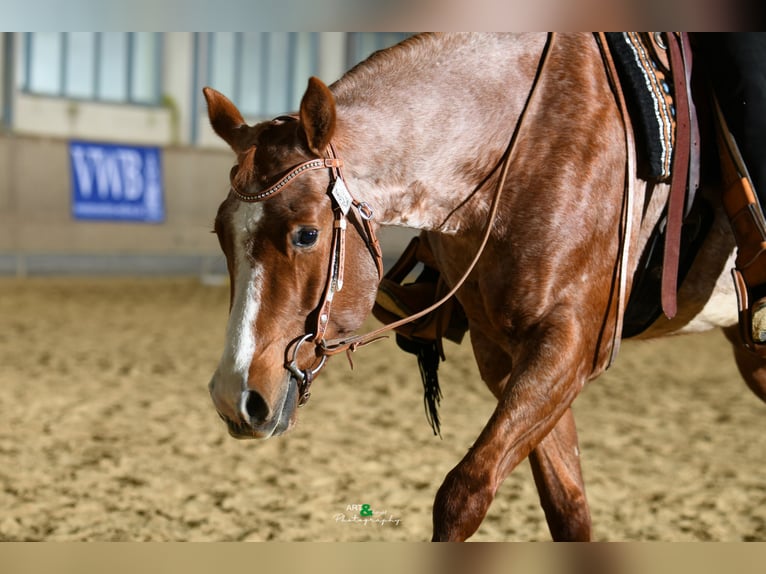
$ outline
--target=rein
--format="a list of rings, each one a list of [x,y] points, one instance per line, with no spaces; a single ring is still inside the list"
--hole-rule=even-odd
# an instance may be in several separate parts
[[[241,200],[247,202],[258,202],[274,196],[284,190],[303,173],[319,169],[330,169],[329,193],[332,199],[334,216],[332,246],[327,278],[322,298],[315,311],[316,319],[314,333],[307,333],[291,341],[286,348],[284,366],[298,382],[299,406],[303,406],[310,396],[309,389],[314,377],[324,365],[327,357],[344,352],[350,353],[362,346],[381,339],[383,334],[434,311],[453,297],[466,281],[481,257],[491,235],[495,219],[520,130],[539,85],[542,74],[548,62],[555,33],[550,33],[543,49],[533,83],[502,159],[501,172],[490,208],[481,242],[473,259],[463,274],[448,293],[430,306],[414,314],[364,334],[343,339],[324,340],[324,335],[327,329],[333,297],[343,286],[345,250],[345,231],[347,227],[347,215],[353,206],[363,229],[357,228],[371,253],[378,269],[379,278],[383,276],[382,253],[372,225],[373,211],[367,203],[357,201],[348,190],[342,171],[343,161],[337,157],[333,145],[329,145],[326,153],[329,157],[310,160],[297,165],[270,187],[260,192],[249,194],[233,189],[234,194]],[[307,341],[314,342],[317,359],[312,366],[302,370],[297,364],[298,349]],[[298,119],[293,116],[283,116],[278,119]]]
[[[368,333],[348,338],[320,342],[318,346],[322,356],[334,355],[344,351],[353,352],[359,347],[381,339],[383,334],[420,318],[436,310],[454,296],[466,281],[481,257],[491,235],[494,221],[499,207],[500,201],[520,130],[532,100],[537,91],[543,71],[546,67],[555,35],[555,33],[550,33],[542,53],[533,83],[507,148],[502,159],[502,168],[487,218],[487,222],[480,245],[473,259],[467,268],[448,293],[430,306],[416,313],[385,325]]]

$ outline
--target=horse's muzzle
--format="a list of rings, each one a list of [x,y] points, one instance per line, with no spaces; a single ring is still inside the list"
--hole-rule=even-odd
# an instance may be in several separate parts
[[[290,376],[286,391],[273,410],[257,391],[248,389],[242,392],[239,401],[238,415],[235,420],[219,412],[219,416],[226,423],[230,436],[239,439],[264,439],[282,434],[291,428],[298,402],[298,386],[295,380]]]

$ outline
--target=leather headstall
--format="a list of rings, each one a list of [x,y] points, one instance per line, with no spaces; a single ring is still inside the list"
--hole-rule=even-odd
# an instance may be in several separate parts
[[[275,196],[289,187],[300,176],[311,171],[329,169],[329,179],[328,192],[331,199],[334,216],[330,258],[324,290],[319,303],[312,315],[316,316],[313,331],[291,341],[285,351],[285,367],[296,378],[299,388],[299,406],[304,405],[310,395],[308,390],[314,375],[322,368],[326,357],[322,350],[326,331],[329,324],[330,313],[334,296],[343,287],[345,264],[345,236],[348,212],[354,209],[361,226],[355,226],[363,239],[375,262],[380,280],[383,276],[382,252],[372,224],[373,212],[367,203],[356,200],[348,190],[342,172],[343,160],[337,157],[334,147],[331,143],[326,152],[328,157],[308,160],[293,167],[277,181],[264,190],[253,193],[245,193],[232,186],[232,191],[239,200],[252,203],[266,200]],[[299,345],[309,340],[315,343],[318,360],[308,369],[300,369],[297,365],[297,357]],[[278,119],[298,119],[291,116],[283,116]]]

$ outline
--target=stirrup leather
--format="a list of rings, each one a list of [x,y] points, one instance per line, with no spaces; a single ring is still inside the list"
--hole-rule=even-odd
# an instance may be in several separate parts
[[[766,344],[755,342],[753,335],[753,316],[754,306],[760,303],[766,294],[766,220],[755,193],[753,185],[733,135],[729,131],[722,113],[716,101],[717,129],[723,184],[722,204],[731,224],[737,247],[735,266],[732,273],[738,301],[739,327],[740,336],[745,347],[756,355],[766,358]]]

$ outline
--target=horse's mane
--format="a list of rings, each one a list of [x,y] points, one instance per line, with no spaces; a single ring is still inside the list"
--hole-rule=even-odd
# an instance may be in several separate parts
[[[432,40],[435,34],[424,33],[409,37],[390,47],[378,50],[354,66],[344,74],[344,76],[335,83],[338,87],[357,82],[365,78],[387,70],[391,64],[391,59],[404,60],[412,59],[426,43]]]
[[[443,35],[431,33],[424,33],[409,37],[394,46],[376,51],[367,58],[353,67],[331,86],[336,98],[340,101],[361,95],[359,92],[369,86],[372,80],[379,82],[387,76],[400,75],[407,70],[422,66],[427,54],[433,52]]]
[[[437,73],[443,77],[451,73],[468,73],[507,78],[505,67],[481,59],[481,53],[501,53],[508,48],[507,40],[501,40],[502,34],[438,33],[422,33],[410,37],[391,47],[377,51],[345,73],[341,78],[330,86],[338,104],[369,102],[381,97],[383,91],[390,94],[396,87],[411,87],[422,83],[424,78],[433,76]]]

